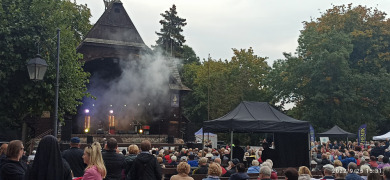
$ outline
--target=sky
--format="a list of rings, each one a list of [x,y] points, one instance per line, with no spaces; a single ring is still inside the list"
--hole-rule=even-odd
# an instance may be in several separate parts
[[[144,41],[147,46],[155,45],[158,36],[154,33],[160,30],[161,26],[158,22],[163,18],[160,14],[167,10],[175,4],[178,12],[178,16],[187,20],[187,24],[183,29],[183,34],[186,39],[186,44],[194,49],[195,53],[202,59],[206,59],[209,55],[213,59],[230,60],[233,55],[232,48],[243,49],[253,48],[256,55],[269,58],[267,61],[271,66],[274,60],[283,59],[283,52],[294,53],[298,45],[297,41],[300,33],[303,28],[302,22],[320,17],[322,13],[336,5],[348,4],[353,3],[354,6],[361,5],[376,8],[385,12],[390,12],[390,0],[279,0],[122,0],[123,5]],[[77,0],[77,4],[86,4],[90,9],[92,14],[91,23],[95,23],[104,11],[104,4],[102,0]]]

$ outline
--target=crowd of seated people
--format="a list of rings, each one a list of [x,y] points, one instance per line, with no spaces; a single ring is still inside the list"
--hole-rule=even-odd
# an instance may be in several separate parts
[[[57,138],[49,135],[41,139],[32,162],[26,160],[23,142],[15,140],[0,147],[0,180],[15,179],[19,180],[52,179],[93,179],[122,180],[143,179],[160,180],[164,178],[173,179],[197,179],[202,178],[206,180],[225,178],[234,180],[247,179],[286,179],[293,180],[298,179],[302,180],[325,179],[360,179],[369,180],[390,179],[389,148],[389,141],[379,142],[371,142],[367,145],[363,145],[352,142],[347,143],[334,141],[321,144],[316,142],[312,144],[311,151],[312,167],[305,166],[285,168],[281,171],[273,169],[273,161],[263,157],[264,153],[262,148],[253,149],[249,146],[242,148],[242,157],[235,156],[231,159],[231,148],[225,148],[216,149],[208,148],[201,150],[196,148],[168,149],[152,148],[152,144],[147,140],[142,142],[140,146],[133,144],[128,147],[127,151],[120,152],[115,138],[108,139],[102,147],[99,142],[95,142],[81,150],[80,145],[80,139],[76,137],[71,139],[71,148],[61,153]]]

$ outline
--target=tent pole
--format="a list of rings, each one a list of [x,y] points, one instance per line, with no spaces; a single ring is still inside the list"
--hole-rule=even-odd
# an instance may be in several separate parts
[[[233,130],[231,130],[231,146],[230,159],[231,161],[233,158]]]
[[[204,150],[205,149],[204,146],[205,148],[204,139],[205,141],[204,136],[204,125],[202,128],[202,157],[205,157]]]
[[[309,153],[308,151],[309,159],[309,165],[311,171],[312,169],[311,164],[312,160],[311,153],[311,135],[309,130],[308,137],[308,146],[309,148],[308,149]]]

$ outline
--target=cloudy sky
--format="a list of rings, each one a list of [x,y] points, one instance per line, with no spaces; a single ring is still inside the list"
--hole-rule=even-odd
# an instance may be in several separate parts
[[[353,3],[353,5],[362,5],[375,8],[390,13],[390,0],[280,0],[121,0],[126,10],[147,46],[155,45],[157,38],[156,32],[161,28],[159,22],[162,18],[159,14],[169,9],[174,3],[177,7],[178,15],[183,18],[187,19],[187,26],[184,27],[184,34],[186,38],[186,44],[193,48],[198,56],[202,59],[208,57],[208,53],[214,59],[230,59],[233,54],[231,49],[235,48],[239,49],[252,47],[257,55],[269,58],[268,62],[271,65],[274,60],[283,58],[282,52],[294,52],[297,46],[297,41],[300,31],[303,27],[301,22],[308,21],[312,18],[318,18],[321,13],[335,5],[339,5]],[[104,10],[104,4],[102,0],[76,0],[80,4],[86,4],[91,10],[92,15],[91,22],[95,23],[102,14]]]

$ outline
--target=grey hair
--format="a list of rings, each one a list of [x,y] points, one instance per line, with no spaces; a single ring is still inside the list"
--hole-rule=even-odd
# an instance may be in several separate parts
[[[171,159],[173,161],[177,161],[177,157],[176,156],[172,156]]]
[[[265,175],[266,176],[271,176],[272,171],[270,170],[272,169],[267,166],[264,166],[260,168],[260,173]]]

